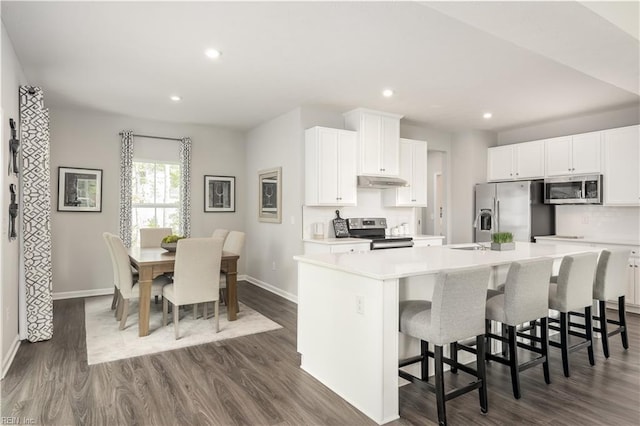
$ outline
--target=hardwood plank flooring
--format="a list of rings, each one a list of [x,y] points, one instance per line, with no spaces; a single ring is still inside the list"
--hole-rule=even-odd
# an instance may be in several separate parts
[[[37,424],[53,425],[373,425],[369,419],[299,368],[299,356],[296,351],[297,305],[246,282],[239,282],[239,297],[242,302],[282,325],[283,329],[168,352],[91,366],[87,366],[83,299],[60,300],[54,303],[54,338],[48,342],[22,343],[7,377],[1,382],[1,416],[31,419]],[[640,421],[640,316],[628,314],[630,349],[623,351],[618,335],[611,338],[611,358],[604,359],[599,339],[596,343],[596,366],[590,367],[585,350],[570,354],[571,378],[564,378],[558,349],[551,348],[551,385],[544,384],[541,366],[521,373],[522,400],[512,399],[509,369],[496,363],[488,363],[489,414],[480,415],[477,391],[447,402],[447,417],[450,425],[638,425]],[[400,388],[400,420],[390,423],[394,425],[429,425],[437,423],[435,397],[412,384]],[[469,382],[468,377],[460,372],[458,376],[447,374],[445,379],[449,387]]]

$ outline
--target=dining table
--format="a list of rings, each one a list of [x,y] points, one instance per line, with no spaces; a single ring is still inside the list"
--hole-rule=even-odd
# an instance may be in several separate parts
[[[141,248],[137,246],[127,249],[131,265],[138,271],[139,276],[138,280],[139,290],[139,336],[143,337],[149,335],[149,320],[152,282],[154,278],[165,273],[174,271],[175,261],[175,252],[171,252],[161,248]],[[227,299],[227,320],[236,321],[238,308],[237,297],[237,263],[239,255],[229,252],[223,251],[221,261],[221,272],[226,273]]]

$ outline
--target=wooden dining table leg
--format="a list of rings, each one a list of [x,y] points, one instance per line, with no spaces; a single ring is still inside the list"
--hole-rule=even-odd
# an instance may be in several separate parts
[[[237,259],[235,259],[226,261],[226,267],[227,293],[227,315],[229,321],[235,321],[237,318],[238,307],[237,288]]]
[[[139,336],[142,337],[149,335],[149,327],[150,305],[152,281],[152,267],[141,267],[139,270],[139,279],[138,284],[140,293],[139,298]]]

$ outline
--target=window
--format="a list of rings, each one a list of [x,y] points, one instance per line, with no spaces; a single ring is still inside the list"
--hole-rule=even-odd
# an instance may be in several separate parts
[[[172,227],[174,235],[178,232],[179,226],[180,178],[180,165],[176,163],[163,162],[133,161],[132,190],[132,245],[137,245],[139,241],[139,229],[146,227]]]

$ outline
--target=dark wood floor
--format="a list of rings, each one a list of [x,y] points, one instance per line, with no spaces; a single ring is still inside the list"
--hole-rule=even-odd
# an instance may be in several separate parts
[[[296,352],[296,305],[243,281],[239,286],[239,300],[284,326],[279,330],[168,352],[91,366],[87,366],[86,355],[83,298],[54,302],[54,339],[35,344],[23,343],[2,385],[2,417],[32,418],[35,424],[75,425],[371,425],[371,421],[299,368],[299,358]],[[446,403],[450,425],[504,425],[527,424],[582,425],[637,425],[640,421],[640,317],[629,314],[630,349],[623,351],[618,336],[613,340],[611,357],[606,361],[602,355],[599,340],[596,346],[596,367],[589,367],[585,350],[571,356],[572,377],[563,377],[558,351],[553,349],[551,361],[551,385],[544,385],[541,367],[528,370],[521,375],[523,398],[516,401],[511,395],[510,377],[506,367],[493,362],[488,366],[489,414],[480,415],[476,392],[467,394]],[[437,423],[434,395],[419,390],[414,384],[400,389],[400,419],[395,425],[428,425]],[[467,383],[467,375],[447,375],[448,384]]]

